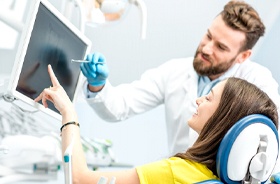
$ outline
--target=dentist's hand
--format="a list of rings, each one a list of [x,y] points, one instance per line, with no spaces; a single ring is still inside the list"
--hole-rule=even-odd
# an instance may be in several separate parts
[[[80,66],[82,72],[85,77],[86,77],[89,84],[90,85],[94,87],[97,87],[104,86],[106,82],[106,80],[109,74],[108,66],[107,66],[105,57],[102,54],[98,53],[88,54],[86,60],[91,62],[87,63],[82,63]]]
[[[272,175],[270,179],[272,181],[270,182],[277,183],[279,184],[280,182],[280,172],[278,173],[276,173]]]

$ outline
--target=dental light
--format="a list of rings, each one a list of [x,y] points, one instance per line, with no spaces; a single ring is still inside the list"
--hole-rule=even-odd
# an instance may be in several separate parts
[[[141,19],[141,38],[144,39],[146,38],[147,20],[147,9],[145,3],[141,0],[67,0],[64,5],[62,11],[65,16],[69,19],[71,19],[73,5],[79,9],[80,23],[80,30],[83,31],[86,24],[87,25],[95,27],[110,24],[121,21],[126,15],[130,7],[130,5],[134,5],[138,7],[140,11]]]

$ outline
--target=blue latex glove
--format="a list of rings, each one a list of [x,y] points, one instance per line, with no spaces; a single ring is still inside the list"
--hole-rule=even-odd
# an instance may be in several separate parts
[[[109,73],[108,67],[105,61],[106,61],[105,57],[100,53],[95,53],[87,55],[86,60],[91,62],[87,63],[81,63],[80,68],[83,74],[87,79],[88,83],[92,86],[101,86],[105,85],[107,77],[108,77]]]
[[[280,183],[280,171],[279,173],[273,174],[270,179],[272,181],[270,182],[276,183]]]

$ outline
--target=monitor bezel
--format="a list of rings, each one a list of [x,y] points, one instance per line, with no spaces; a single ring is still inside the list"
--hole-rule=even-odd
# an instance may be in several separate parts
[[[65,17],[49,2],[46,0],[35,0],[30,7],[29,12],[27,16],[26,23],[22,32],[13,67],[9,80],[6,97],[10,99],[22,101],[34,108],[39,110],[47,114],[56,119],[60,120],[62,119],[61,115],[57,112],[53,111],[52,109],[46,108],[40,103],[37,102],[16,90],[23,65],[28,46],[32,33],[33,28],[39,8],[40,4],[44,5],[47,9],[71,31],[83,42],[87,45],[87,50],[86,48],[85,56],[90,52],[91,46],[91,41],[77,28]],[[75,103],[77,97],[78,91],[81,87],[84,80],[84,78],[80,72],[76,88],[74,94],[73,98],[72,103]]]

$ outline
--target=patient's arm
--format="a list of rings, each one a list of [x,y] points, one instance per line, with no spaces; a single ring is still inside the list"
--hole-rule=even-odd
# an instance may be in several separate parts
[[[115,176],[116,180],[116,184],[140,184],[139,179],[137,174],[136,169],[125,170],[119,171],[109,172],[93,171],[87,168],[87,164],[83,150],[80,137],[80,129],[78,125],[71,124],[64,127],[61,132],[62,140],[62,153],[64,153],[69,144],[73,140],[72,165],[72,175],[73,183],[97,183],[101,177],[105,177],[109,179]],[[66,93],[62,87],[59,83],[53,72],[49,64],[48,69],[49,73],[53,86],[54,87],[44,89],[42,93],[34,101],[38,101],[42,100],[43,105],[47,108],[47,100],[52,102],[55,106],[62,116],[62,126],[68,122],[78,122],[78,118],[73,105]]]

